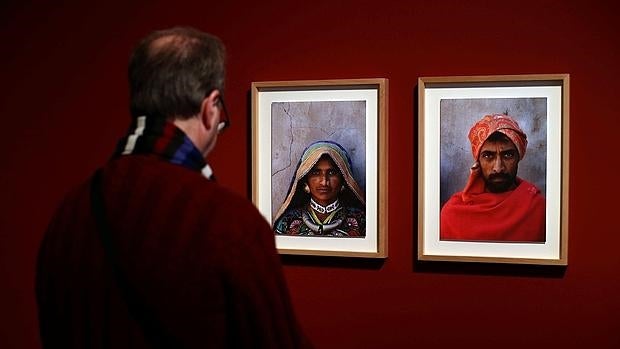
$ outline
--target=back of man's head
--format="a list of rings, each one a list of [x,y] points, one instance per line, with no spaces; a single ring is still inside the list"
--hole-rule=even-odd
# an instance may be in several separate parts
[[[177,27],[170,29],[154,32],[142,40],[135,49],[131,57],[128,72],[130,91],[130,109],[132,117],[142,116],[187,119],[199,113],[203,99],[216,88],[223,93],[225,73],[225,49],[221,41],[215,36],[188,27]]]

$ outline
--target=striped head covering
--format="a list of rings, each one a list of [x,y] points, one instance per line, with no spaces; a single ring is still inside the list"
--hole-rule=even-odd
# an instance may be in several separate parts
[[[491,134],[495,132],[499,132],[507,136],[515,145],[519,153],[520,159],[522,159],[525,155],[527,144],[527,137],[526,135],[515,120],[509,116],[504,114],[494,114],[490,115],[486,115],[471,128],[468,136],[471,143],[472,153],[474,160],[478,160],[481,147]]]
[[[304,183],[300,183],[323,155],[328,155],[336,165],[341,173],[348,189],[352,192],[354,197],[363,205],[365,204],[364,194],[353,176],[351,159],[346,151],[340,144],[330,141],[318,141],[309,145],[304,151],[296,168],[295,175],[292,180],[286,198],[275,216],[274,222],[284,213],[291,203],[296,201],[294,197],[297,195],[302,195]]]

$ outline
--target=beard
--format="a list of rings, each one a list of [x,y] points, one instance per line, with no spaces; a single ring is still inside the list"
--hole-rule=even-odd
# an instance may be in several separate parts
[[[499,174],[492,174],[484,178],[485,182],[486,189],[490,192],[495,193],[500,193],[505,192],[512,189],[516,184],[516,176],[509,173],[501,173]]]

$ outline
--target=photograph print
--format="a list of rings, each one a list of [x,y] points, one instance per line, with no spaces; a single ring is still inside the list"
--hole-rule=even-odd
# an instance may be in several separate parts
[[[380,129],[384,113],[381,108],[383,79],[343,80],[264,82],[253,83],[253,130],[254,140],[253,161],[253,200],[263,215],[272,223],[278,249],[281,253],[381,257],[385,254],[383,238],[385,232],[379,232],[378,225],[381,211],[378,198],[384,194],[381,187],[383,173],[378,165],[386,156],[380,153],[380,143],[385,141]]]
[[[419,79],[419,196],[418,259],[425,260],[567,265],[568,167],[568,75],[527,75],[460,77],[431,77]]]

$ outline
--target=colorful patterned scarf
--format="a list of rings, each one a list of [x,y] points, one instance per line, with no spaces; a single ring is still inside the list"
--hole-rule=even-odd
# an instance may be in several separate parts
[[[527,137],[526,135],[515,120],[509,116],[504,114],[494,114],[490,115],[486,115],[471,128],[468,136],[471,143],[473,158],[477,161],[479,156],[480,150],[482,146],[489,136],[495,132],[500,132],[507,136],[515,145],[520,155],[520,161],[524,158],[527,145]]]
[[[160,118],[148,118],[145,116],[141,116],[134,119],[126,135],[119,142],[113,157],[135,154],[151,154],[156,155],[171,163],[178,164],[195,171],[201,171],[208,179],[215,179],[211,169],[204,159],[201,153],[183,131],[177,127],[172,123]]]

